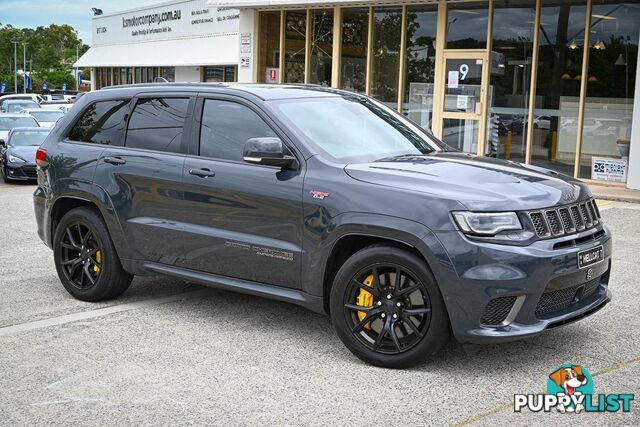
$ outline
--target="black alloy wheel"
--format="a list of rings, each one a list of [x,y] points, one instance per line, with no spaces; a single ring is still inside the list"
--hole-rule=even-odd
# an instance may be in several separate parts
[[[449,319],[444,302],[435,278],[424,259],[417,253],[401,247],[383,244],[377,244],[361,249],[345,261],[335,276],[330,296],[330,313],[336,333],[348,349],[361,360],[374,365],[389,368],[405,368],[424,363],[429,356],[436,354],[449,339],[451,330]]]
[[[351,280],[348,291],[345,295],[344,312],[345,320],[353,333],[363,345],[371,350],[386,354],[397,354],[413,348],[424,336],[429,327],[431,316],[431,302],[425,286],[414,273],[399,265],[384,263],[366,267],[355,275]],[[371,305],[363,306],[362,301],[368,299]],[[370,286],[364,282],[371,282]]]
[[[80,207],[71,210],[65,214],[57,225],[53,238],[54,260],[58,275],[65,289],[74,297],[81,300],[94,302],[117,297],[128,289],[133,278],[131,274],[124,270],[114,246],[108,230],[99,212],[91,207]]]
[[[102,249],[92,230],[87,225],[80,222],[75,222],[66,227],[60,244],[61,250],[61,259],[60,264],[67,280],[72,284],[79,289],[86,289],[95,285],[99,277],[102,267]]]

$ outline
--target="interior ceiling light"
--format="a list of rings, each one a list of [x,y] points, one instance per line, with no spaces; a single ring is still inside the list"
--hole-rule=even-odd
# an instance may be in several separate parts
[[[572,80],[572,77],[567,73],[566,73],[561,76],[562,81],[563,80]]]
[[[577,49],[580,47],[574,38],[571,43],[570,43],[568,47],[573,50]]]
[[[597,50],[604,50],[607,48],[602,40],[596,40],[598,41],[594,44],[593,48]]]
[[[596,14],[592,14],[593,19],[594,18],[597,18],[605,20],[616,20],[617,18],[611,16],[605,15]]]

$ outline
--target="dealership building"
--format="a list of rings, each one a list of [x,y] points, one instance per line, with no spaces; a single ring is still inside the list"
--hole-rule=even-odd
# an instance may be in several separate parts
[[[640,1],[590,0],[400,1],[306,0],[190,0],[158,4],[152,7],[99,16],[93,18],[93,46],[78,62],[78,66],[91,68],[93,89],[109,85],[152,81],[159,76],[176,81],[229,81],[271,83],[308,83],[368,94],[404,114],[452,146],[466,152],[533,164],[595,183],[602,183],[640,189],[640,85],[636,85],[638,74],[638,47],[640,43]]]

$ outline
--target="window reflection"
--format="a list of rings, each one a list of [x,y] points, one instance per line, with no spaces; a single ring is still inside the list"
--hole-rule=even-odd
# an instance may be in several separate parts
[[[541,11],[541,21],[539,39],[539,57],[536,98],[531,146],[533,164],[553,169],[568,175],[573,175],[574,169],[577,134],[577,124],[582,66],[585,21],[586,17],[586,1],[545,1]]]
[[[629,2],[594,0],[591,23],[591,49],[589,59],[587,89],[579,177],[583,178],[622,182],[626,181],[625,171],[628,167],[628,160],[633,110],[640,21],[640,2]]]
[[[446,39],[446,48],[451,49],[486,49],[488,18],[488,5],[485,1],[481,3],[470,3],[448,4]]]
[[[341,88],[361,93],[365,93],[366,89],[366,69],[368,38],[368,8],[359,8],[357,9],[347,8],[343,9],[342,36],[341,76]]]
[[[405,93],[403,111],[413,121],[426,129],[431,129],[431,125],[433,110],[433,102],[435,67],[435,43],[437,24],[437,6],[409,6],[407,12],[406,59]]]
[[[528,110],[530,90],[531,62],[535,21],[535,0],[513,2],[504,0],[495,2],[492,48],[491,75],[488,100],[490,106],[486,150],[485,155],[522,162],[525,162],[526,138],[526,120],[528,116]]]
[[[285,70],[284,79],[284,83],[304,83],[304,78],[306,31],[306,10],[300,11],[289,11],[285,12],[285,49],[284,66]]]
[[[317,84],[324,86],[331,86],[332,76],[333,34],[333,25],[334,23],[333,10],[329,9],[312,10],[313,19],[312,24],[311,57],[310,66],[311,66],[310,79],[310,83]]]
[[[373,45],[371,71],[371,96],[385,103],[391,108],[397,109],[398,87],[399,59],[400,53],[400,42],[402,27],[402,8],[374,8]]]
[[[258,54],[259,54],[258,61],[258,82],[267,83],[278,83],[279,79],[279,51],[280,29],[280,12],[261,12],[259,21],[260,31]]]

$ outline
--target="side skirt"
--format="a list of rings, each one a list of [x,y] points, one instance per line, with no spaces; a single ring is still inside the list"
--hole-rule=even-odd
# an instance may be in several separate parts
[[[148,273],[152,273],[170,276],[191,282],[219,289],[247,294],[292,303],[303,307],[320,314],[327,314],[324,310],[324,302],[322,297],[314,296],[298,290],[270,285],[208,273],[197,271],[151,262],[138,262],[138,267],[144,270]],[[135,261],[127,260],[127,267],[132,267]],[[140,269],[134,268],[129,269],[125,267],[128,271]]]

